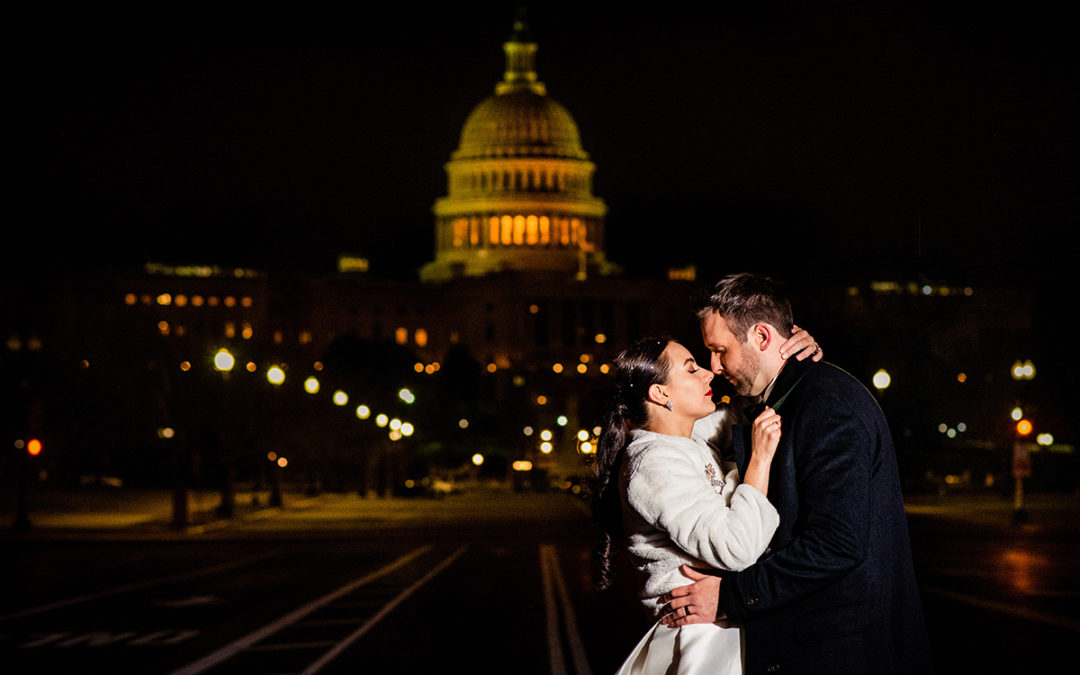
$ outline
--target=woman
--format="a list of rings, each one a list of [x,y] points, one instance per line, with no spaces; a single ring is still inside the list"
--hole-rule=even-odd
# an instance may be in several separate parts
[[[693,581],[680,572],[680,565],[735,571],[753,564],[764,551],[779,522],[775,508],[766,499],[770,465],[781,434],[780,415],[768,408],[755,419],[752,430],[752,455],[741,483],[734,466],[721,462],[714,445],[727,445],[733,416],[727,408],[716,409],[710,384],[715,374],[697,364],[686,347],[666,337],[640,339],[616,358],[616,384],[598,449],[593,506],[601,537],[597,553],[600,587],[611,585],[613,546],[624,537],[631,560],[643,578],[641,601],[657,619],[664,611],[659,597],[673,588]],[[739,629],[719,622],[671,628],[658,621],[639,643],[620,670],[618,675],[683,674],[702,672],[736,675],[743,673]],[[810,336],[799,329],[784,345],[783,352],[820,359],[820,351]]]

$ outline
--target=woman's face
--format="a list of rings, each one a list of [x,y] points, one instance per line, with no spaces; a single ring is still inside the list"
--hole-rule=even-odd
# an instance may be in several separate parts
[[[669,364],[668,380],[664,385],[664,390],[672,404],[672,412],[699,419],[715,412],[716,406],[712,398],[711,382],[715,374],[707,368],[703,368],[698,365],[689,351],[682,345],[676,342],[669,342],[663,353]]]

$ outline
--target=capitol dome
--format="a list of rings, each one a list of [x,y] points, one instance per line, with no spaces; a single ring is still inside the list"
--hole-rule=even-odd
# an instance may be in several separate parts
[[[606,204],[592,193],[592,176],[596,168],[582,146],[577,125],[565,107],[548,96],[545,85],[539,81],[533,62],[538,45],[526,36],[519,21],[512,36],[503,46],[506,57],[505,74],[493,93],[474,108],[463,126],[458,146],[446,166],[448,193],[433,204],[436,228],[435,260],[421,268],[421,279],[431,282],[511,271],[560,274],[578,278],[611,272],[612,266],[604,260],[603,239]]]
[[[469,116],[463,128],[459,147],[452,155],[453,159],[489,157],[561,157],[588,160],[588,156],[582,148],[577,126],[569,112],[557,101],[528,89],[522,89],[514,92],[491,96],[478,105]]]

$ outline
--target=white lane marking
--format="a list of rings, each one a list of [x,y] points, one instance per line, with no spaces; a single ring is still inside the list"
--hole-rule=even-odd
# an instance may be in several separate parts
[[[444,570],[466,550],[467,546],[462,546],[422,577],[407,588],[366,622],[325,654],[306,668],[301,675],[314,675],[372,628],[395,608],[399,604],[414,592]]]
[[[0,621],[41,613],[90,601],[118,595],[156,586],[199,577],[206,576],[256,563],[277,556],[278,551],[265,554],[241,559],[179,574],[151,579],[93,593],[75,597],[21,610],[4,615],[0,615]]]
[[[550,557],[548,553],[549,545],[540,545],[540,563],[544,596],[547,642],[548,642],[550,669],[551,675],[566,675],[566,671],[559,632],[557,603],[553,588]]]
[[[201,596],[194,596],[173,600],[160,600],[154,601],[153,605],[175,609],[220,603],[221,599],[215,596],[209,595],[203,595]]]
[[[423,546],[412,551],[383,567],[289,613],[275,621],[219,649],[196,661],[173,672],[172,675],[196,675],[232,657],[278,631],[302,619],[307,615],[362,586],[403,566],[415,558],[430,550],[431,546]]]
[[[922,592],[935,595],[980,608],[998,612],[1027,620],[1034,621],[1076,632],[1080,632],[1080,620],[1073,619],[1035,610],[1019,607],[1013,604],[993,601],[935,588],[922,587]]]
[[[574,609],[556,557],[555,548],[551,547],[551,556],[553,563],[554,578],[565,617],[566,629],[572,655],[578,675],[592,675],[585,653],[584,644],[579,632]]]
[[[548,611],[548,636],[552,659],[552,673],[556,673],[556,657],[560,671],[564,671],[561,647],[550,647],[551,641],[558,642],[558,632],[557,617],[553,622],[554,608],[554,599],[551,592],[551,583],[554,582],[563,613],[567,638],[575,669],[578,675],[591,675],[591,669],[588,663],[583,642],[577,625],[576,616],[558,561],[555,547],[551,545],[541,545],[541,564],[545,590],[545,605]]]
[[[333,640],[322,640],[320,641],[315,641],[291,643],[278,643],[252,646],[248,651],[255,652],[284,651],[303,650],[323,649],[331,647],[335,644]]]

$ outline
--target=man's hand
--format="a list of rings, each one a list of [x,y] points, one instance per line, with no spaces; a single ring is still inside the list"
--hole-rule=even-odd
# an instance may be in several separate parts
[[[722,617],[717,617],[721,577],[701,573],[685,564],[680,567],[681,573],[695,582],[691,584],[675,588],[660,599],[667,604],[664,609],[665,613],[660,620],[665,626],[674,627],[697,623],[711,623]]]

